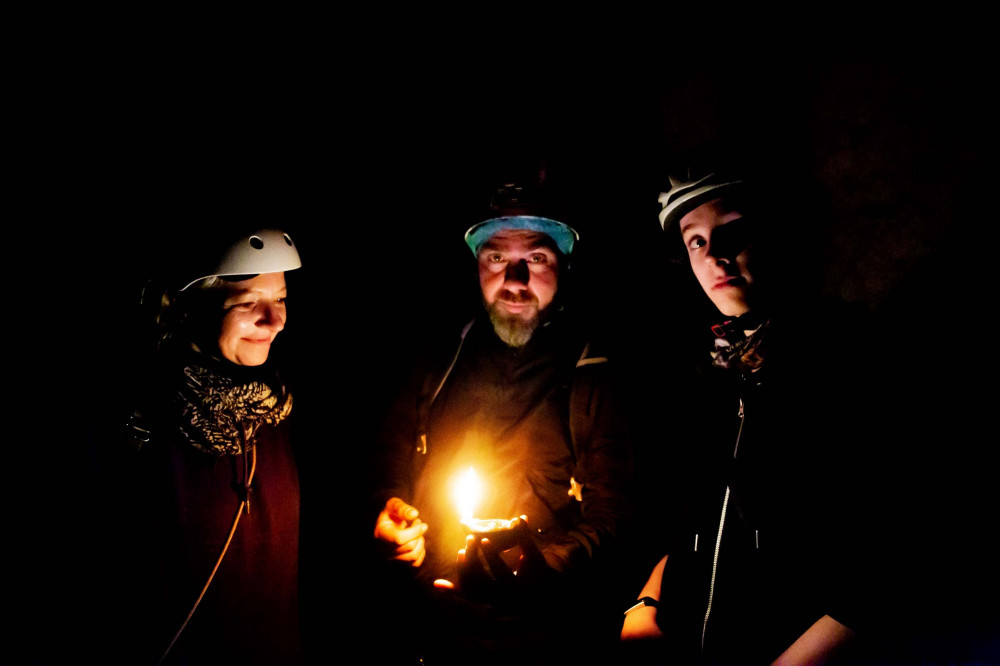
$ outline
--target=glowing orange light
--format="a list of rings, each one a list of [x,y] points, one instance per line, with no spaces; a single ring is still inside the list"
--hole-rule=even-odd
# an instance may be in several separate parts
[[[467,471],[461,474],[456,480],[453,487],[453,496],[462,521],[472,521],[474,512],[482,496],[482,485],[473,468],[469,467]]]

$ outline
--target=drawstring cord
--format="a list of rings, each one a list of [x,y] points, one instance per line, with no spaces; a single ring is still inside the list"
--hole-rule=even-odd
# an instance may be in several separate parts
[[[248,516],[250,512],[250,486],[256,467],[256,446],[250,449],[250,460],[248,464],[248,451],[246,435],[241,429],[244,469],[244,492],[225,543],[209,577],[190,611],[157,663],[162,664],[192,617],[207,591],[227,551],[244,510],[245,509]]]

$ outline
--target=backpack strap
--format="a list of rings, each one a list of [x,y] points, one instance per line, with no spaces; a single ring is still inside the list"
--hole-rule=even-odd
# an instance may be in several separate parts
[[[467,335],[475,320],[468,321],[461,331],[458,345],[452,358],[436,387],[425,400],[421,401],[420,409],[418,409],[418,433],[417,452],[426,456],[427,450],[426,438],[428,423],[427,423],[432,405],[443,388],[457,362]]]
[[[594,419],[594,398],[596,375],[592,368],[608,362],[607,356],[589,356],[591,343],[587,342],[575,365],[571,387],[569,410],[569,425],[574,461],[574,473],[571,478],[569,494],[582,502],[582,490],[587,480],[586,463],[586,446],[590,440]]]

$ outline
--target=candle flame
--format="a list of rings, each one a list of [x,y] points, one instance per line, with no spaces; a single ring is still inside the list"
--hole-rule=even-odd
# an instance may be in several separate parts
[[[456,481],[454,487],[454,498],[459,511],[460,518],[464,521],[468,521],[472,520],[474,511],[481,498],[482,490],[482,486],[480,481],[473,468],[469,467],[467,471],[461,474]]]

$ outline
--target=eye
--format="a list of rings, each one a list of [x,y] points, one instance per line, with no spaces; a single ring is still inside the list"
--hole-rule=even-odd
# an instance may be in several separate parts
[[[539,253],[530,255],[529,261],[534,264],[544,264],[548,262],[548,259],[546,255]]]
[[[690,238],[686,241],[687,248],[692,251],[699,249],[703,247],[707,244],[706,240],[700,236],[695,235]]]

